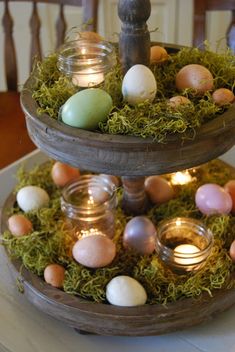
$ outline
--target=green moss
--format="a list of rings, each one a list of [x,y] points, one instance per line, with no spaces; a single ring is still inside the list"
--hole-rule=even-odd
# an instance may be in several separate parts
[[[186,297],[198,297],[203,291],[213,296],[213,290],[230,287],[234,284],[229,278],[234,267],[228,254],[228,250],[235,237],[235,217],[230,215],[222,215],[204,216],[197,210],[194,200],[195,191],[202,183],[215,182],[222,185],[234,176],[228,167],[218,161],[213,161],[195,170],[196,179],[192,182],[177,189],[175,198],[168,202],[159,206],[154,206],[147,214],[157,227],[161,220],[179,216],[193,217],[204,221],[214,234],[214,243],[212,252],[205,266],[193,275],[176,275],[160,261],[156,254],[142,256],[124,248],[122,242],[122,236],[125,225],[130,218],[125,215],[121,208],[122,188],[118,192],[119,205],[116,211],[116,231],[114,239],[117,247],[117,254],[111,265],[100,269],[88,269],[75,262],[70,254],[74,239],[66,224],[65,218],[60,209],[60,191],[53,184],[50,173],[52,161],[41,167],[36,167],[30,172],[26,172],[22,167],[18,172],[19,179],[16,191],[22,187],[29,184],[39,185],[49,192],[51,199],[49,207],[27,213],[26,216],[33,222],[33,234],[19,238],[13,237],[8,230],[3,235],[3,243],[13,257],[20,258],[25,267],[38,275],[42,277],[45,266],[54,262],[59,263],[67,269],[64,284],[64,291],[96,302],[105,302],[105,287],[112,278],[120,274],[134,277],[141,282],[147,291],[149,304],[164,304],[182,299]],[[9,213],[20,212],[19,208],[15,207]],[[169,174],[164,176],[169,179]]]
[[[191,100],[192,104],[183,106],[176,110],[169,107],[167,103],[169,98],[179,94],[175,86],[175,77],[178,71],[185,65],[194,63],[203,65],[209,69],[215,79],[215,88],[223,87],[228,88],[233,90],[235,79],[235,61],[233,53],[228,50],[221,54],[215,53],[208,48],[204,51],[194,48],[183,48],[177,53],[171,55],[169,60],[163,64],[152,66],[151,69],[155,76],[157,83],[157,94],[153,103],[144,103],[134,107],[123,102],[121,88],[123,75],[119,62],[106,77],[105,82],[99,86],[107,91],[112,97],[113,101],[113,108],[106,122],[99,125],[99,132],[110,134],[132,135],[144,138],[149,137],[158,142],[164,143],[168,135],[177,133],[183,138],[193,138],[197,132],[197,128],[208,121],[223,113],[229,106],[221,108],[214,104],[211,97],[211,92],[207,92],[204,96],[198,97],[190,90],[186,90],[180,94],[186,96]],[[57,119],[60,108],[71,95],[78,91],[78,88],[72,85],[67,78],[58,71],[57,66],[57,54],[52,54],[45,59],[42,63],[38,63],[36,69],[32,72],[35,79],[35,85],[33,89],[33,97],[37,102],[39,106],[38,113],[46,113],[51,117]]]

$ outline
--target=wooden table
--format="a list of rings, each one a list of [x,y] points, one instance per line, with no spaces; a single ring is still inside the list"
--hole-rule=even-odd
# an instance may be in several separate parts
[[[30,152],[36,148],[36,147],[30,139],[27,132],[24,115],[21,108],[20,103],[20,97],[19,93],[15,92],[0,92],[0,169],[8,165]]]

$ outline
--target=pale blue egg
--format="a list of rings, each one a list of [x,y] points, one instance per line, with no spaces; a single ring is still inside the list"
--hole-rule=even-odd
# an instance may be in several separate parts
[[[97,129],[99,122],[103,122],[107,120],[109,113],[112,108],[112,99],[110,95],[105,91],[99,88],[89,88],[78,92],[69,98],[65,103],[62,108],[61,114],[61,118],[64,123],[71,126],[83,129],[92,130]]]

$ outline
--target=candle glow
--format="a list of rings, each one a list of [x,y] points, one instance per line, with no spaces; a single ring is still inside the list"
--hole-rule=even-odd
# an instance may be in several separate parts
[[[102,73],[97,73],[94,69],[90,68],[87,68],[80,72],[79,74],[73,75],[72,81],[74,85],[85,88],[89,87],[93,87],[98,85],[104,81],[104,74]]]
[[[193,181],[193,177],[191,175],[188,170],[185,170],[185,171],[173,173],[171,177],[171,181],[172,185],[184,185],[189,183]]]
[[[197,246],[189,244],[181,244],[183,245],[179,245],[174,249],[175,257],[175,261],[177,264],[186,265],[191,265],[196,264],[201,261],[199,256],[194,257],[193,254],[200,252],[199,248]],[[179,256],[179,257],[177,256],[178,254]]]

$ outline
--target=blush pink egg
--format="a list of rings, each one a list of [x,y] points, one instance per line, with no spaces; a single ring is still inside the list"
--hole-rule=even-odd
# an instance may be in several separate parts
[[[198,189],[195,196],[195,201],[197,206],[202,213],[206,215],[219,214],[227,214],[231,212],[232,206],[232,201],[231,197],[228,192],[225,191],[224,188],[216,184],[205,184],[198,188]]]

